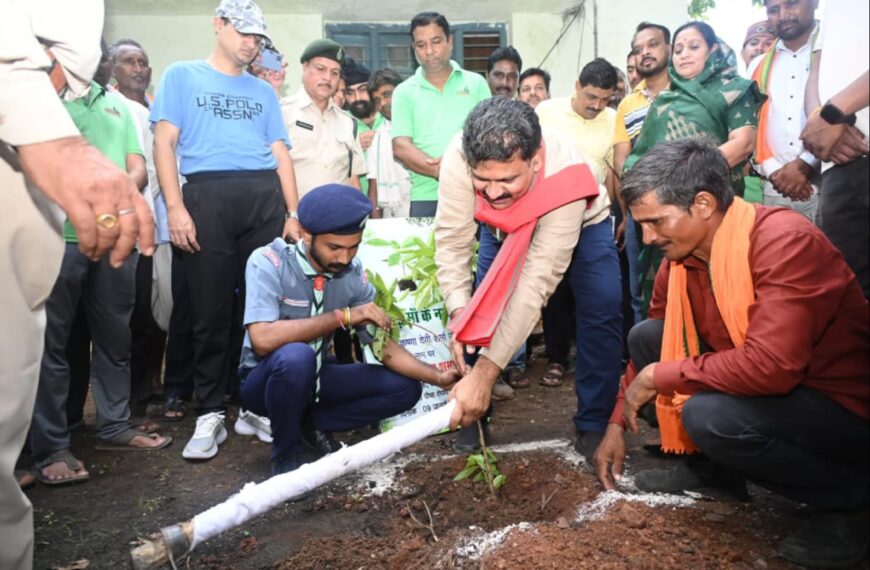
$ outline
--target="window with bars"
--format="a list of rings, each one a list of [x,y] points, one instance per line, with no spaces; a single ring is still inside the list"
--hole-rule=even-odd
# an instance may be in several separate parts
[[[414,56],[407,25],[367,23],[351,23],[345,24],[329,23],[325,26],[326,36],[343,45],[347,54],[362,62],[372,71],[386,67],[390,67],[402,76],[407,77],[414,73],[418,64]],[[460,24],[451,26],[451,32],[454,37],[454,50],[453,57],[463,68],[485,74],[487,59],[494,49],[506,44],[506,35],[504,23],[493,24]]]

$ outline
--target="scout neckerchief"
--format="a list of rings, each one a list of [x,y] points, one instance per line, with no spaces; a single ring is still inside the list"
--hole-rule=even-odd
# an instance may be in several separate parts
[[[576,164],[569,166],[550,176],[544,176],[546,166],[543,159],[547,150],[542,146],[542,163],[539,173],[528,192],[508,208],[501,210],[494,209],[478,192],[475,219],[508,234],[493,263],[468,305],[448,327],[460,343],[476,346],[488,347],[505,308],[519,279],[539,219],[548,213],[572,202],[582,200],[591,201],[599,195],[599,186],[588,165]]]
[[[300,254],[297,258],[299,262],[300,267],[306,276],[313,281],[313,302],[311,306],[311,318],[315,317],[323,313],[323,304],[325,285],[328,280],[332,279],[333,275],[330,273],[318,273],[311,265],[306,254],[304,243],[299,243],[297,247]],[[308,343],[314,351],[316,360],[316,369],[315,373],[316,381],[316,387],[314,401],[319,402],[320,380],[320,374],[322,362],[322,355],[324,347],[323,337],[317,337]]]
[[[749,261],[750,235],[755,222],[756,212],[754,205],[735,197],[713,239],[709,268],[715,301],[734,346],[739,347],[745,343],[749,324],[749,307],[756,300]],[[687,272],[682,262],[672,261],[670,265],[661,354],[661,362],[683,360],[700,354],[700,344],[687,291]],[[659,395],[656,400],[656,411],[659,424],[663,451],[675,453],[695,453],[698,449],[689,437],[680,420],[682,407],[688,396],[675,393],[671,396]]]

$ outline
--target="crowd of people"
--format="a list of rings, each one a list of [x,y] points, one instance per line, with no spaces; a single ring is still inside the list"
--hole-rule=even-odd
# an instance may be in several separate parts
[[[816,508],[804,528],[781,543],[781,555],[803,565],[830,567],[859,562],[867,553],[870,281],[869,57],[850,40],[868,41],[868,5],[857,1],[829,2],[820,18],[814,0],[765,0],[767,20],[751,25],[739,52],[748,70],[738,74],[737,55],[706,22],[690,21],[673,30],[651,21],[637,24],[623,70],[600,57],[583,65],[570,95],[550,97],[551,73],[528,66],[512,45],[493,50],[484,75],[463,68],[453,59],[454,37],[445,15],[425,11],[411,19],[408,36],[419,67],[406,79],[389,67],[372,71],[329,38],[314,40],[300,53],[301,88],[285,97],[286,57],[253,0],[221,0],[213,18],[214,44],[208,58],[169,65],[153,92],[147,47],[128,37],[94,49],[102,31],[102,10],[68,15],[81,25],[59,31],[53,23],[69,10],[46,0],[1,10],[22,29],[2,37],[0,119],[4,216],[1,297],[9,312],[0,334],[0,380],[6,396],[0,407],[0,567],[29,568],[32,555],[31,507],[20,489],[37,480],[49,486],[86,482],[91,476],[72,448],[70,433],[80,425],[89,388],[96,412],[97,450],[150,452],[172,445],[160,423],[182,420],[195,407],[195,428],[180,453],[186,460],[211,460],[227,437],[227,410],[238,407],[233,430],[272,443],[272,473],[291,472],[304,462],[303,445],[319,457],[341,448],[333,434],[371,424],[414,407],[425,382],[451,391],[457,452],[479,446],[477,422],[498,412],[491,402],[513,398],[533,381],[556,388],[573,374],[577,401],[574,445],[606,489],[616,488],[623,473],[626,428],[636,432],[639,416],[659,428],[664,452],[681,455],[675,469],[641,471],[635,479],[640,490],[747,499],[746,480]],[[450,320],[452,368],[425,365],[387,337],[378,353],[383,366],[361,362],[359,346],[392,327],[356,255],[367,220],[387,217],[434,218],[437,278]],[[541,378],[530,378],[526,343],[541,320],[548,363]],[[154,398],[162,398],[160,415],[147,414]]]

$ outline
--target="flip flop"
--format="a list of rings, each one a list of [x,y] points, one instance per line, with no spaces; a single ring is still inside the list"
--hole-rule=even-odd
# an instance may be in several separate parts
[[[135,429],[145,434],[150,434],[155,433],[159,431],[161,427],[159,423],[153,419],[147,418],[136,418],[131,420]]]
[[[35,484],[36,480],[35,476],[29,471],[25,470],[15,469],[14,471],[14,475],[18,483],[19,487],[23,490],[27,489],[31,487]]]
[[[563,365],[556,363],[551,363],[548,367],[546,373],[540,378],[539,382],[542,386],[549,387],[561,387],[564,381],[563,378],[565,372],[565,368]]]
[[[173,440],[171,436],[161,436],[155,433],[145,434],[134,428],[129,428],[122,432],[111,441],[101,440],[95,445],[95,449],[101,451],[128,451],[148,452],[162,449],[170,445]],[[162,437],[164,439],[159,445],[151,447],[143,447],[135,446],[130,443],[135,436],[146,437],[156,441]]]
[[[60,479],[49,479],[43,475],[42,469],[49,465],[60,462],[64,462],[70,470],[77,471],[83,468],[81,462],[74,457],[68,448],[51,454],[43,460],[36,463],[34,467],[33,474],[34,478],[41,483],[47,486],[62,486],[85,482],[90,478],[89,474],[77,475],[71,477]]]

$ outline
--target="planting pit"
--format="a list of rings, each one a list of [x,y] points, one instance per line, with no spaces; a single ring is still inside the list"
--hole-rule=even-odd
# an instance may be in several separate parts
[[[393,568],[426,567],[441,561],[459,564],[466,558],[476,558],[480,551],[472,546],[458,547],[470,537],[480,536],[481,544],[492,538],[488,535],[512,525],[573,520],[579,504],[591,500],[599,491],[591,476],[581,471],[572,463],[550,452],[499,453],[498,469],[507,477],[507,484],[494,497],[485,482],[466,480],[454,482],[453,478],[465,465],[465,457],[457,456],[408,464],[395,482],[395,489],[377,498],[354,495],[314,499],[313,509],[365,512],[374,508],[390,515],[383,525],[369,529],[369,533],[353,533],[308,541],[297,553],[278,564],[278,568],[336,568],[385,567]]]
[[[452,453],[455,434],[432,436],[390,459],[315,490],[307,500],[286,504],[202,544],[177,567],[199,569],[362,569],[465,568],[469,569],[518,568],[792,568],[775,554],[778,541],[799,523],[800,508],[755,486],[752,503],[738,504],[632,493],[631,475],[644,468],[668,466],[671,462],[644,451],[642,446],[658,435],[643,425],[641,435],[628,437],[627,475],[623,480],[625,494],[603,493],[569,443],[576,400],[570,376],[561,388],[546,388],[536,383],[545,366],[538,360],[531,371],[532,387],[517,391],[516,399],[497,403],[491,430],[499,468],[508,479],[495,500],[484,484],[452,479],[464,467],[466,457]],[[163,432],[172,435],[179,444],[146,455],[94,452],[95,436],[89,428],[73,431],[73,450],[91,472],[90,483],[54,489],[40,485],[27,492],[33,502],[36,531],[34,568],[67,567],[86,559],[92,568],[127,568],[130,543],[163,527],[185,520],[225,500],[248,482],[268,479],[270,446],[232,433],[214,459],[200,464],[181,460],[180,449],[195,427],[191,414],[182,423],[163,423]],[[374,434],[367,429],[336,435],[350,445]],[[430,508],[434,533],[412,519],[410,512],[427,527],[426,505]],[[227,414],[228,427],[235,419],[236,409]]]

